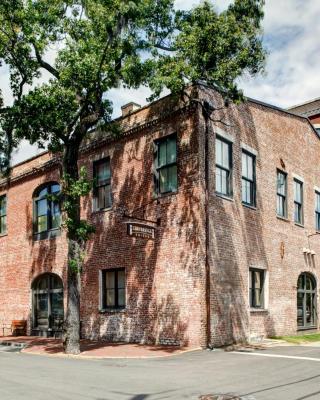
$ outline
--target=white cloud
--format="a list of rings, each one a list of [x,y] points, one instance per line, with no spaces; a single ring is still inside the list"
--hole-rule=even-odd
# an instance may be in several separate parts
[[[320,96],[320,76],[319,72],[320,56],[318,41],[320,36],[320,5],[319,0],[267,0],[265,8],[264,31],[264,41],[269,53],[265,75],[254,78],[242,78],[240,85],[248,96],[280,106],[285,107],[299,103]],[[110,97],[114,104],[114,116],[118,116],[120,112],[120,106],[130,101],[134,101],[142,105],[146,104],[146,99],[150,93],[146,87],[138,90],[129,90],[119,89],[110,91]],[[176,0],[176,8],[187,9],[201,2],[200,0]],[[6,98],[10,98],[10,91],[4,85],[6,81],[7,71],[2,70],[0,75],[1,83]],[[230,4],[232,0],[217,0],[213,2],[220,11]],[[23,157],[30,156],[30,148],[24,145],[16,158],[23,159]]]

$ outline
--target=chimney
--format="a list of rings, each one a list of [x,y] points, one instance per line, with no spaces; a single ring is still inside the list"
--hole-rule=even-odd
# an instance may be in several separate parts
[[[125,117],[137,110],[141,108],[141,105],[138,104],[134,102],[129,102],[121,107],[122,113],[122,117]]]

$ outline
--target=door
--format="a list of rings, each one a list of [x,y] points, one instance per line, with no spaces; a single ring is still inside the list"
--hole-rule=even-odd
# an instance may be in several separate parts
[[[39,332],[39,335],[46,335],[46,332],[52,332],[52,334],[56,331],[61,329],[64,311],[63,310],[63,288],[62,281],[58,276],[51,274],[45,274],[37,278],[33,286],[33,326],[34,330]]]
[[[297,299],[297,321],[298,329],[309,329],[316,328],[317,324],[317,318],[316,295],[316,282],[314,278],[310,273],[304,273],[299,276],[298,284]]]

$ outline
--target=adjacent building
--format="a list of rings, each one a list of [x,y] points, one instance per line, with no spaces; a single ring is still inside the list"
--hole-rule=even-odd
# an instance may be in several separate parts
[[[82,216],[95,225],[96,231],[88,243],[82,282],[81,309],[81,332],[83,337],[128,342],[170,344],[194,347],[217,346],[262,337],[289,334],[318,329],[318,300],[320,272],[320,140],[309,119],[251,99],[240,105],[225,107],[222,99],[211,89],[205,86],[194,87],[195,95],[205,106],[205,112],[198,102],[190,103],[168,96],[142,109],[133,104],[123,108],[121,138],[113,138],[99,131],[82,147],[80,164],[86,166],[93,183],[92,193],[82,200]],[[59,157],[46,152],[14,167],[10,181],[0,180],[0,326],[9,326],[12,320],[28,320],[28,334],[50,336],[61,330],[66,301],[66,237],[61,225],[60,204],[47,194],[60,192]]]

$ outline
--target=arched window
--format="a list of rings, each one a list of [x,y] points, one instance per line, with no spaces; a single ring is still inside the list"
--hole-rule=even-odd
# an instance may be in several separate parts
[[[57,235],[60,231],[61,218],[60,209],[60,205],[59,201],[58,196],[60,192],[60,186],[57,182],[52,182],[41,186],[35,191],[34,198],[34,234],[36,239],[41,239]]]
[[[299,277],[298,281],[297,298],[297,321],[298,329],[312,328],[316,328],[317,322],[316,291],[317,293],[315,278],[311,274],[307,273],[302,273]]]

